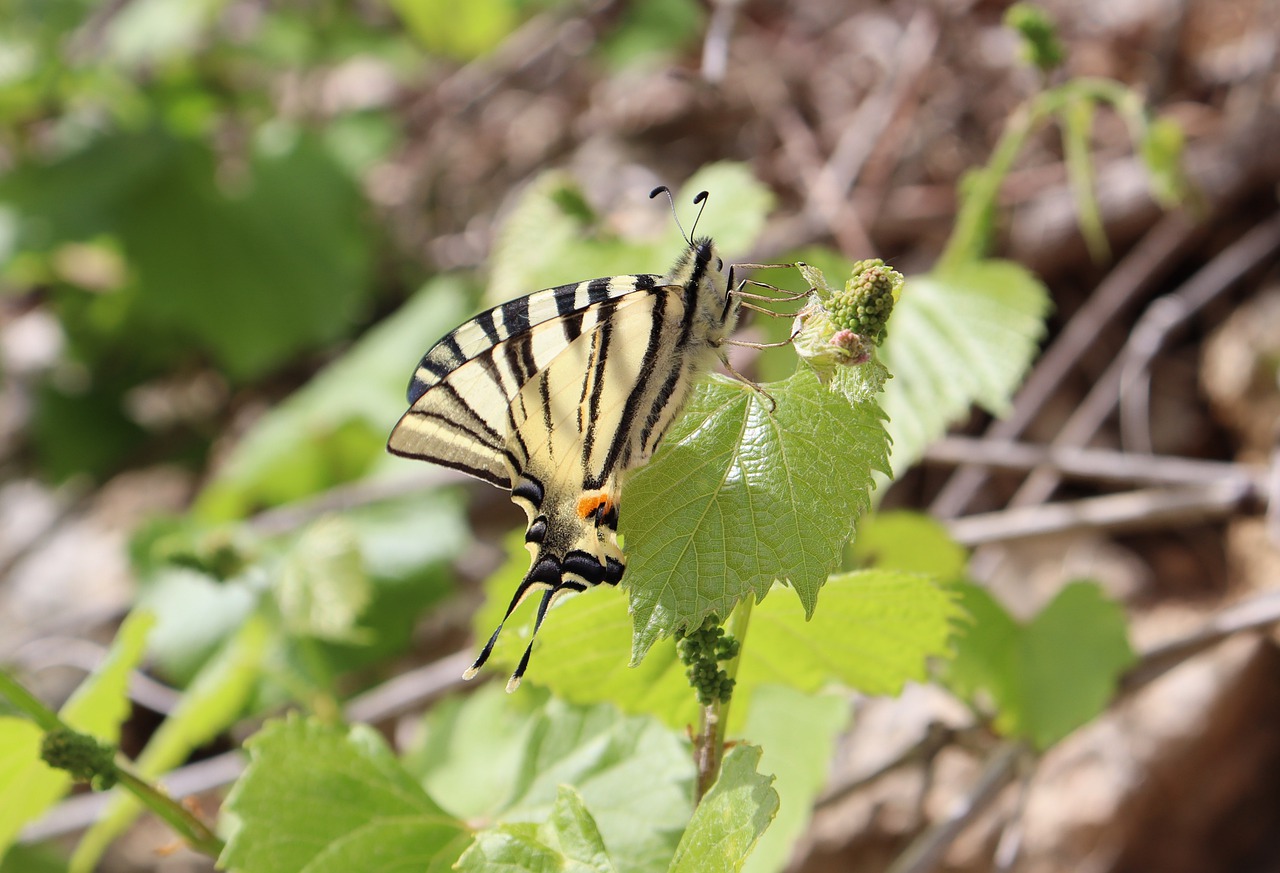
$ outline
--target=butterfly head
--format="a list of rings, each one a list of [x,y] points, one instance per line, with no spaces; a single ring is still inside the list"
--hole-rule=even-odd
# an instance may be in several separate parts
[[[731,266],[727,274],[724,262],[711,238],[701,237],[692,240],[666,277],[666,284],[683,286],[686,304],[693,309],[695,318],[705,330],[706,337],[714,342],[732,330],[737,314],[737,300],[729,293]]]
[[[706,336],[714,346],[733,328],[738,312],[738,302],[729,292],[733,284],[733,267],[725,273],[725,265],[711,238],[694,236],[709,196],[707,191],[700,192],[692,201],[700,207],[690,233],[685,233],[678,216],[670,189],[661,185],[650,192],[650,199],[665,193],[669,200],[674,219],[689,247],[667,276],[668,283],[685,286],[687,301]],[[693,299],[696,295],[696,306]]]

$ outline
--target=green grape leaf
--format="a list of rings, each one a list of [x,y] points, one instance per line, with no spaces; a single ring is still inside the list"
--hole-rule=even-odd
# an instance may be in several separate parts
[[[883,368],[870,364],[843,369],[827,388],[808,367],[802,367],[789,379],[766,387],[778,405],[771,412],[768,401],[747,387],[720,377],[700,385],[651,462],[634,473],[624,487],[620,527],[629,560],[623,584],[629,589],[634,628],[632,660],[637,663],[657,639],[683,628],[699,626],[711,613],[725,618],[743,597],[764,598],[776,578],[793,587],[808,616],[813,614],[820,586],[837,566],[857,516],[868,507],[873,470],[887,471],[888,440],[875,397],[886,375]]]
[[[306,873],[351,873],[356,870],[380,873],[417,873],[452,870],[469,837],[458,822],[434,821],[424,816],[412,814],[398,817],[389,815],[363,825],[333,840],[322,853],[305,866]],[[275,867],[257,868],[275,871]]]
[[[365,869],[390,870],[423,870],[433,862],[453,863],[467,828],[442,810],[399,763],[378,734],[368,727],[343,728],[293,716],[267,725],[247,743],[251,761],[222,807],[230,822],[231,833],[218,865],[243,873],[284,873]]]
[[[501,825],[479,832],[458,861],[456,869],[462,873],[554,873],[570,863],[563,855],[543,843],[538,839],[536,826],[529,824]]]
[[[888,334],[879,356],[894,377],[886,387],[883,403],[893,444],[892,466],[899,474],[916,462],[930,442],[942,435],[950,424],[964,416],[975,402],[997,416],[1007,411],[1012,394],[1030,365],[1044,332],[1050,300],[1042,283],[1021,266],[1008,261],[989,260],[963,263],[946,270],[909,278],[888,324]]]
[[[550,818],[539,830],[539,834],[547,843],[584,870],[599,873],[610,873],[614,870],[596,823],[580,797],[571,787],[561,785],[558,789],[557,798]]]
[[[41,760],[40,751],[43,731],[26,719],[0,716],[0,859],[4,856],[23,826],[51,807],[71,786],[71,777],[64,771],[51,768]],[[143,657],[147,637],[155,618],[144,610],[135,610],[122,623],[110,650],[100,666],[81,683],[58,714],[72,728],[94,735],[99,740],[112,744],[118,742],[121,724],[131,710],[127,693],[129,677]]]
[[[463,820],[492,820],[509,805],[514,787],[514,774],[518,771],[545,695],[533,692],[508,695],[489,685],[470,694],[450,696],[433,706],[423,719],[420,730],[404,756],[404,765],[445,810]]]
[[[410,752],[406,762],[448,809],[480,813],[504,826],[544,822],[553,816],[561,784],[573,785],[593,818],[614,865],[623,873],[656,873],[665,869],[692,811],[691,788],[694,773],[686,742],[651,718],[626,716],[610,705],[579,707],[551,697],[540,707],[529,691],[507,696],[497,685],[479,690],[439,717],[435,711],[427,715],[420,745]],[[474,769],[487,784],[480,788],[458,785],[456,775]],[[483,727],[485,719],[493,719],[493,727]],[[518,832],[533,837],[532,829]]]
[[[1007,736],[1024,739],[1043,751],[1103,711],[1114,694],[1118,677],[1135,659],[1127,639],[1127,625],[1122,607],[1106,598],[1095,583],[1075,582],[1066,586],[1029,624],[1018,624],[986,590],[971,584],[960,585],[961,605],[973,620],[956,641],[957,656],[943,671],[944,681],[953,691],[979,709],[995,708],[995,729]]]
[[[866,516],[860,523],[857,539],[850,545],[849,556],[855,566],[897,570],[928,575],[943,581],[955,579],[964,574],[968,559],[967,551],[952,539],[944,525],[927,515],[906,511],[876,512]]]
[[[744,869],[748,873],[769,873],[787,868],[797,841],[806,829],[812,816],[813,803],[826,782],[837,738],[847,725],[851,715],[851,704],[844,696],[803,694],[787,687],[766,685],[757,689],[752,699],[743,732],[749,742],[762,748],[759,772],[775,774],[773,786],[779,797],[779,810],[772,824],[747,859]]]
[[[945,655],[955,622],[964,614],[948,592],[928,577],[892,570],[867,570],[833,575],[824,590],[823,606],[808,620],[790,599],[774,598],[753,609],[740,669],[740,681],[788,685],[811,693],[833,680],[870,695],[897,695],[906,681],[926,679],[926,658]]]
[[[580,797],[571,787],[561,785],[549,819],[535,829],[529,824],[500,826],[478,833],[475,840],[459,860],[456,869],[464,873],[498,873],[502,871],[541,873],[545,871],[562,871],[566,873],[613,873],[616,869],[609,859],[603,840],[593,818]]]
[[[693,771],[686,743],[652,718],[623,716],[612,705],[576,708],[551,703],[531,734],[522,765],[516,774],[516,789],[512,804],[501,816],[508,821],[541,821],[547,818],[560,784],[573,784],[588,806],[620,871],[662,870],[692,810],[690,800]]]
[[[926,658],[948,656],[951,635],[964,614],[951,593],[928,577],[902,571],[876,569],[833,575],[824,589],[822,605],[808,621],[800,604],[787,597],[771,597],[753,608],[730,711],[729,731],[740,732],[757,688],[764,684],[782,684],[807,693],[836,682],[869,694],[897,694],[905,681],[927,679]],[[604,588],[564,599],[548,613],[524,681],[550,688],[559,696],[577,703],[612,702],[627,712],[651,714],[678,730],[697,722],[697,704],[672,640],[659,641],[637,667],[627,668],[631,622],[624,597]],[[510,670],[522,655],[531,628],[533,605],[523,604],[508,622],[490,660],[496,669]],[[500,616],[507,595],[518,574],[504,578],[499,574],[476,626],[477,636],[486,637]],[[524,550],[503,573],[513,574]]]
[[[778,811],[779,796],[772,786],[774,778],[760,774],[757,769],[762,753],[758,747],[742,744],[734,747],[724,758],[718,780],[696,809],[682,838],[670,866],[671,873],[735,873],[741,869],[752,850]]]

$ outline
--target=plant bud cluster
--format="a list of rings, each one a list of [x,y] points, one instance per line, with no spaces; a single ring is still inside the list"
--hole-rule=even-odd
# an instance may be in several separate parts
[[[904,283],[902,275],[879,259],[868,259],[854,263],[850,278],[841,290],[831,288],[820,271],[807,264],[796,264],[812,287],[812,298],[797,318],[793,333],[797,353],[808,360],[824,379],[838,366],[866,363],[870,359],[875,347],[882,343],[886,334],[887,322]]]
[[[738,656],[739,642],[726,634],[714,616],[707,619],[699,630],[677,634],[677,646],[681,660],[688,668],[686,674],[702,705],[709,706],[716,702],[729,702],[735,682],[718,663]]]
[[[118,778],[115,762],[115,749],[91,736],[66,728],[58,728],[45,733],[41,746],[41,759],[50,766],[67,771],[77,780],[91,783],[96,790],[106,790],[114,786]]]

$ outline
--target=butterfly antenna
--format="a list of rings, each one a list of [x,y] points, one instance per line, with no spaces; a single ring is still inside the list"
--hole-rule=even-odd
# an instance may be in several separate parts
[[[701,205],[692,227],[691,234],[696,233],[696,229],[699,222],[705,209],[706,204],[709,198],[709,192],[704,190],[694,197],[694,205],[702,204]]]
[[[666,194],[669,200],[670,206],[674,219],[684,238],[691,247],[692,243],[691,237],[685,232],[679,218],[674,203],[674,199],[670,190],[667,186],[663,185],[655,188],[651,191],[649,196],[651,200],[662,194]],[[705,198],[707,192],[703,192],[698,198]],[[700,202],[696,198],[695,203]],[[696,219],[694,227],[696,228]]]

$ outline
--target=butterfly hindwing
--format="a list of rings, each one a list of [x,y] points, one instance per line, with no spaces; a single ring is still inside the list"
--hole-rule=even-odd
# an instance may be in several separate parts
[[[651,334],[664,335],[664,313],[669,316],[672,302],[683,308],[671,287],[645,288],[601,305],[582,332],[526,384],[510,405],[512,498],[528,515],[526,543],[531,553],[531,568],[514,592],[503,622],[526,596],[543,591],[535,623],[535,636],[550,605],[563,593],[582,591],[602,583],[615,584],[621,579],[625,561],[616,538],[621,467],[617,462],[623,416],[634,391],[627,390],[647,368],[652,369],[660,343],[651,340]],[[470,672],[485,662],[503,627],[499,624]],[[532,640],[509,684],[514,688],[528,663]]]
[[[675,343],[684,311],[682,296],[671,285],[640,292],[603,306],[599,323],[576,339],[525,385],[510,407],[511,431],[523,435],[521,468],[544,481],[562,480],[572,488],[588,491],[601,489],[619,471],[631,467],[634,436],[644,430],[635,428],[636,418],[653,414],[653,402],[646,402],[655,372],[675,355]]]

